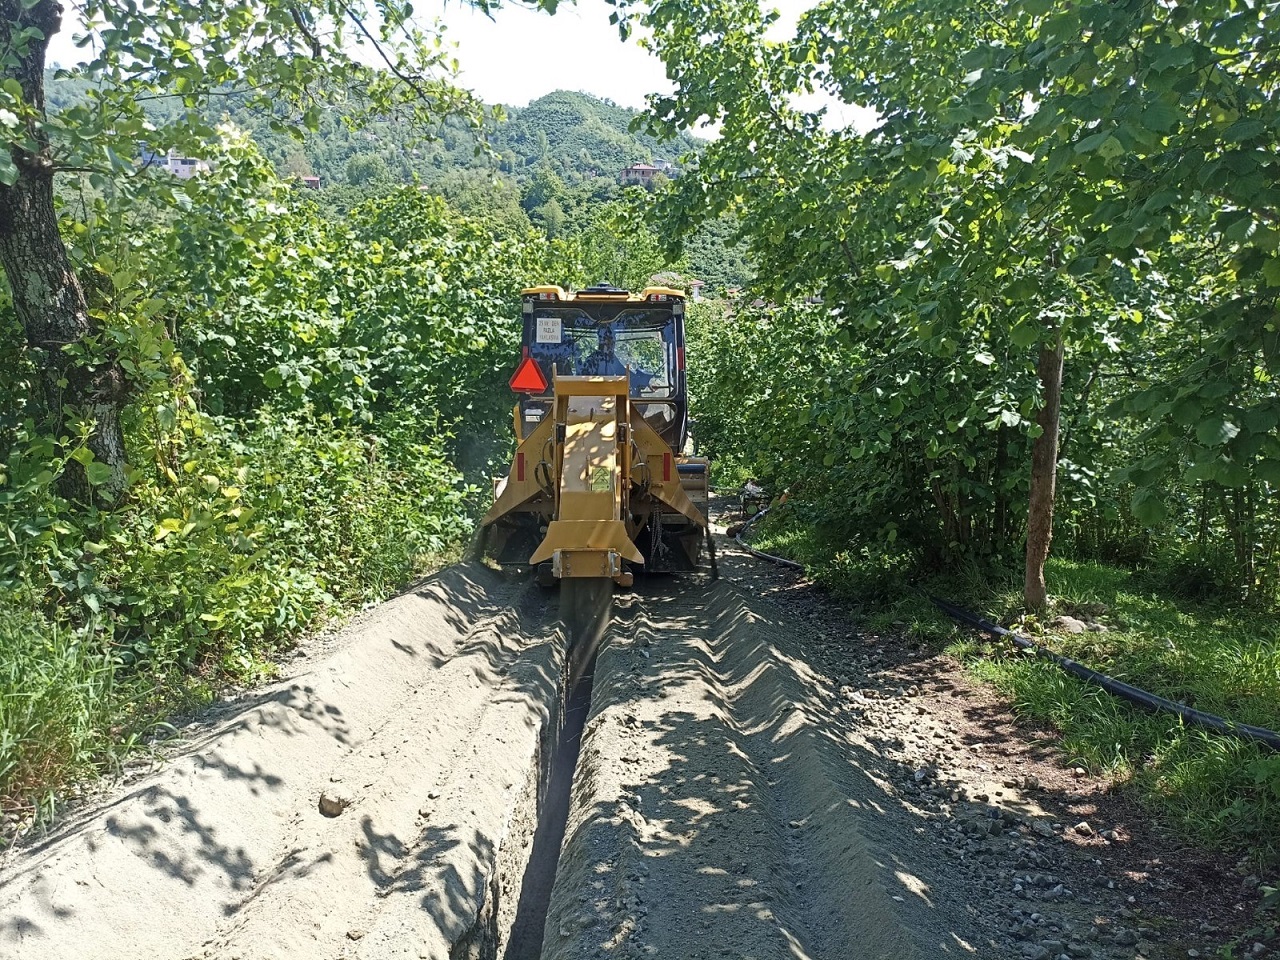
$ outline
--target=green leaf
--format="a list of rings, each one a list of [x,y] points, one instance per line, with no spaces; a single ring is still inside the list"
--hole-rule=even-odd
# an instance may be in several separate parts
[[[1181,120],[1183,114],[1172,105],[1162,100],[1157,100],[1151,104],[1143,111],[1142,118],[1143,125],[1149,129],[1161,133],[1169,131]]]
[[[1082,154],[1099,150],[1106,141],[1113,138],[1110,131],[1102,131],[1086,137],[1077,142],[1074,148],[1077,154]]]
[[[86,478],[90,485],[95,486],[99,486],[111,480],[113,475],[113,471],[111,467],[106,464],[94,461],[85,465],[85,472]]]
[[[1156,526],[1168,517],[1168,510],[1157,492],[1148,488],[1142,488],[1135,492],[1131,500],[1131,509],[1136,518],[1146,526]]]
[[[1119,140],[1113,136],[1109,136],[1101,145],[1098,149],[1100,155],[1109,160],[1115,159],[1125,154],[1125,149]]]
[[[1224,444],[1239,434],[1240,428],[1235,424],[1221,416],[1215,416],[1202,421],[1196,429],[1196,434],[1198,441],[1207,446],[1215,446]]]
[[[1254,468],[1254,472],[1259,479],[1274,486],[1280,486],[1280,460],[1270,459],[1267,459],[1258,461]]]
[[[1226,140],[1233,142],[1240,142],[1262,136],[1266,131],[1266,126],[1258,119],[1242,119],[1233,124],[1227,131]]]
[[[1261,272],[1265,281],[1268,286],[1276,287],[1280,287],[1280,258],[1274,257],[1264,262]]]
[[[1011,332],[1011,337],[1016,346],[1022,348],[1026,348],[1031,346],[1036,343],[1039,337],[1039,330],[1034,324],[1028,323],[1023,323],[1014,327]]]

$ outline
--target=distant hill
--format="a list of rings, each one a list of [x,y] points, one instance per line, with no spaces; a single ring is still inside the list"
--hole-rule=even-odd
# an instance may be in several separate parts
[[[476,152],[477,135],[460,122],[446,122],[433,139],[425,139],[422,132],[394,122],[376,122],[354,132],[343,124],[340,105],[322,114],[320,131],[300,141],[270,129],[271,116],[247,107],[243,98],[228,95],[213,107],[250,132],[282,175],[318,175],[326,186],[364,183],[371,179],[431,183],[458,169],[493,170],[492,158]],[[521,108],[506,108],[507,118],[487,130],[488,142],[499,157],[498,168],[522,185],[541,167],[551,168],[569,187],[595,178],[617,179],[622,168],[637,162],[672,161],[699,149],[699,140],[687,136],[666,144],[628,129],[637,112],[580,92],[555,91]],[[53,110],[85,98],[86,82],[58,77],[51,71],[47,78],[47,100]],[[158,120],[175,108],[160,100],[150,108]]]
[[[638,112],[581,92],[555,91],[521,108],[505,108],[506,118],[485,131],[492,153],[478,150],[477,134],[459,121],[445,121],[430,139],[398,122],[373,122],[356,131],[344,125],[340,96],[320,117],[320,130],[301,139],[271,129],[271,116],[246,104],[244,98],[231,95],[218,99],[212,121],[224,116],[249,132],[282,176],[319,176],[324,206],[337,217],[364,198],[398,184],[421,183],[444,196],[465,214],[486,219],[503,231],[518,231],[534,223],[553,236],[575,232],[590,216],[591,209],[621,196],[620,172],[630,164],[664,160],[678,165],[683,157],[699,152],[701,141],[688,135],[667,143],[629,130]],[[690,275],[706,278],[709,292],[746,283],[752,271],[742,252],[730,240],[727,224],[711,224],[690,240],[687,265]],[[57,77],[52,70],[45,79],[49,109],[56,110],[85,99],[88,82]],[[160,99],[147,108],[159,122],[177,106]]]
[[[699,150],[700,142],[688,136],[664,144],[651,137],[630,132],[629,127],[637,112],[583,93],[556,91],[530,103],[527,108],[509,110],[509,120],[495,131],[493,142],[510,164],[510,172],[548,160],[569,183],[573,178],[597,176],[616,177],[621,169],[633,163],[664,159],[675,163],[682,155]]]

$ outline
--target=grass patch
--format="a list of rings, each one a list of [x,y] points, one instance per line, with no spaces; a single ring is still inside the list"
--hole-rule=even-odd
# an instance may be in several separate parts
[[[973,671],[1009,697],[1020,714],[1051,723],[1062,731],[1067,760],[1129,782],[1154,809],[1199,843],[1250,853],[1260,865],[1280,863],[1280,755],[1260,745],[1183,725],[1177,717],[1145,712],[1062,673],[1052,664],[1014,653],[1002,644],[981,657],[956,649]],[[1008,584],[992,591],[982,612],[1040,640],[1047,647],[1150,692],[1236,722],[1280,730],[1280,616],[1170,598],[1140,572],[1058,559],[1049,562],[1047,577],[1061,612],[1087,612],[1109,628],[1106,633],[1047,634],[1043,625],[1020,616],[1021,602],[1016,588]]]

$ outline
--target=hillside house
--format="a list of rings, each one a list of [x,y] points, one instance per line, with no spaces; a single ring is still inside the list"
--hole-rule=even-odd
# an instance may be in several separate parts
[[[644,163],[637,163],[624,168],[621,173],[621,179],[623,183],[638,183],[646,186],[651,182],[655,174],[660,172],[659,168],[653,165]]]
[[[170,150],[167,155],[160,160],[158,166],[179,179],[189,179],[197,174],[209,172],[211,166],[205,161],[198,158],[182,156],[175,150]]]

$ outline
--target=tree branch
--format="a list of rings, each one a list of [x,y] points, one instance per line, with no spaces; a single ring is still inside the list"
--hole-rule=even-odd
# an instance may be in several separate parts
[[[414,77],[404,74],[386,53],[382,45],[371,33],[360,18],[348,8],[347,13],[348,17],[373,46],[375,50],[393,74],[412,89],[415,94],[424,102],[430,103],[432,98],[418,85],[422,77]]]
[[[300,9],[296,4],[291,4],[289,8],[290,15],[299,31],[308,42],[311,48],[311,55],[313,60],[320,60],[322,53],[322,44],[313,31],[307,25]]]

